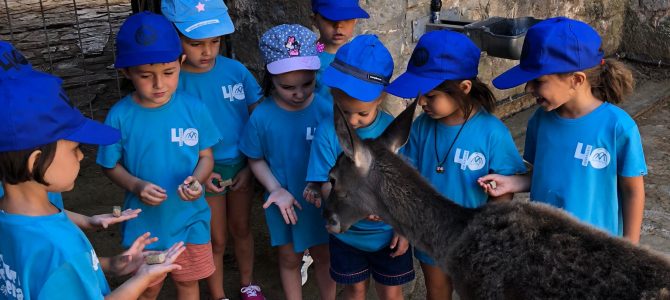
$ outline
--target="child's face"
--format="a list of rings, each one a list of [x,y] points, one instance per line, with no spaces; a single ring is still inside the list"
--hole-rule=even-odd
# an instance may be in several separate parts
[[[331,91],[334,101],[336,101],[343,112],[350,126],[351,126],[355,129],[367,127],[374,121],[377,115],[377,109],[383,98],[383,94],[377,99],[371,102],[364,102],[350,96],[341,90],[333,88]]]
[[[433,90],[419,97],[419,104],[427,115],[433,119],[439,120],[453,115],[461,111],[455,99],[449,94],[439,90]]]
[[[181,41],[186,59],[183,66],[185,71],[194,72],[207,72],[215,65],[215,59],[219,53],[221,37],[217,37],[201,39],[191,39],[181,35]]]
[[[279,105],[290,110],[298,110],[306,107],[313,96],[315,85],[315,78],[316,72],[308,70],[299,70],[271,76],[274,88],[276,99],[280,102]]]
[[[532,93],[536,98],[537,103],[546,111],[550,111],[560,107],[573,98],[575,90],[572,85],[571,80],[571,76],[562,76],[553,74],[551,75],[545,75],[528,82],[525,87],[526,91]]]
[[[51,163],[47,169],[44,176],[45,181],[49,184],[47,190],[51,192],[63,192],[72,190],[74,186],[76,178],[80,169],[80,162],[83,158],[83,154],[79,147],[79,143],[66,140],[59,140],[57,143],[55,155]]]
[[[133,82],[136,91],[133,95],[134,99],[142,106],[151,108],[158,107],[168,102],[177,88],[180,68],[179,60],[168,63],[147,64],[128,68],[123,70],[124,75]]]
[[[325,44],[327,51],[334,53],[341,46],[348,42],[352,37],[357,19],[353,19],[340,21],[332,21],[325,18],[319,14],[315,14],[315,25],[319,31],[320,35],[320,41]]]

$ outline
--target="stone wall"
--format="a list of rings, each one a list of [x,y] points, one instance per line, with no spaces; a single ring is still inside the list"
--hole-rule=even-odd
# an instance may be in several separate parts
[[[630,5],[625,8],[625,26],[623,29],[623,40],[621,44],[621,51],[629,56],[652,62],[670,63],[670,1],[666,0],[637,0],[630,1]]]

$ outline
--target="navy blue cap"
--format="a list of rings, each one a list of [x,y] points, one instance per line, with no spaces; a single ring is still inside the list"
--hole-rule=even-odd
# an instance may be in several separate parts
[[[394,63],[391,54],[387,49],[375,35],[367,34],[357,36],[350,42],[342,46],[337,52],[334,60],[325,71],[322,77],[323,84],[332,88],[340,89],[353,98],[366,102],[374,101],[379,97],[388,83],[392,75],[394,67]]]
[[[44,73],[33,70],[30,65],[17,50],[8,43],[0,41],[0,109],[0,152],[17,151],[31,149],[52,143],[62,139],[89,144],[100,144],[105,145],[114,143],[120,139],[120,132],[113,128],[84,117],[68,98],[62,88],[60,78]]]
[[[466,35],[449,30],[439,30],[426,33],[420,39],[411,56],[406,72],[394,80],[386,89],[388,93],[404,98],[414,98],[419,92],[424,94],[432,90],[446,80],[463,80],[476,78],[478,72],[478,68],[481,51]]]
[[[318,14],[331,21],[339,21],[362,18],[368,18],[370,17],[368,13],[360,7],[358,0],[312,0],[312,11],[316,14]]]
[[[174,23],[178,30],[184,35],[192,39],[202,39],[216,37],[232,33],[234,30],[234,26],[228,13],[228,9],[223,0],[163,0],[161,7],[162,14],[169,20]]]
[[[181,43],[178,34],[171,22],[167,20],[164,16],[155,14],[150,12],[140,12],[127,18],[122,25],[117,35],[116,42],[116,55],[115,68],[123,68],[147,64],[162,63],[169,63],[177,60],[182,52]]]
[[[605,53],[601,49],[601,39],[597,32],[590,26],[583,22],[563,17],[557,17],[542,21],[531,27],[526,34],[520,60],[520,64],[505,72],[493,80],[493,84],[496,88],[505,89],[514,87],[535,79],[544,75],[576,72],[600,65]]]

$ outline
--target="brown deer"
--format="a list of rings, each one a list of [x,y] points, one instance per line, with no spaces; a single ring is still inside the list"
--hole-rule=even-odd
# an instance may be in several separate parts
[[[494,202],[476,209],[461,207],[441,195],[395,152],[407,141],[417,100],[393,121],[382,135],[375,139],[361,140],[350,127],[336,105],[334,116],[338,138],[343,151],[329,175],[333,188],[323,210],[330,232],[343,233],[354,223],[372,214],[378,215],[412,243],[432,256],[453,279],[456,291],[462,299],[670,299],[670,260],[660,254],[634,245],[620,238],[615,238],[581,223],[561,210],[543,204],[521,201]]]

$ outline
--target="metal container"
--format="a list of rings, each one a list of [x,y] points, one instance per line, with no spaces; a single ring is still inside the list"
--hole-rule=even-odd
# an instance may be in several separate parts
[[[517,60],[521,57],[521,53],[526,32],[533,25],[542,20],[531,17],[510,18],[496,17],[492,17],[484,20],[468,24],[464,26],[464,31],[482,51],[486,51],[491,56]]]

